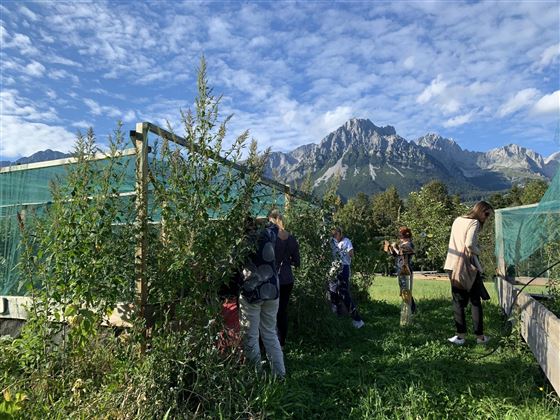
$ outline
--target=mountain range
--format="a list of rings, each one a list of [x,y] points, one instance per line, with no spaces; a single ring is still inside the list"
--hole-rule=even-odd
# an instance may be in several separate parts
[[[450,193],[483,195],[493,191],[509,190],[513,184],[522,183],[533,178],[549,180],[553,177],[560,165],[560,151],[546,158],[531,150],[512,144],[483,152],[475,152],[462,149],[455,141],[436,134],[428,134],[410,142],[398,135],[392,126],[378,127],[367,119],[351,119],[316,144],[303,145],[290,152],[272,152],[265,170],[265,175],[290,184],[300,184],[306,177],[310,177],[314,187],[318,192],[323,191],[334,176],[339,178],[338,193],[347,199],[360,192],[372,194],[382,191],[393,184],[402,196],[416,190],[428,181],[436,179],[446,183]]]
[[[292,185],[300,185],[308,176],[319,193],[326,189],[330,180],[337,177],[339,181],[338,192],[346,200],[361,191],[369,195],[383,191],[393,184],[402,196],[417,190],[427,182],[435,179],[444,182],[451,193],[467,197],[487,195],[491,192],[509,190],[513,184],[523,183],[534,177],[550,181],[560,166],[560,151],[545,158],[532,150],[513,144],[496,148],[486,152],[479,152],[462,149],[455,141],[436,134],[427,134],[413,141],[409,141],[398,135],[392,126],[378,127],[367,119],[351,119],[321,140],[318,144],[314,143],[301,146],[289,152],[271,152],[265,170],[265,175]],[[14,162],[0,162],[0,167],[12,164],[22,164],[63,158],[71,155],[48,149],[20,159]]]

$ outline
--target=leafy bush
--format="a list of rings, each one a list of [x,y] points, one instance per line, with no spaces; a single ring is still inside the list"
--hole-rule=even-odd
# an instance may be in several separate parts
[[[150,204],[161,210],[150,213],[156,223],[149,227],[148,268],[149,310],[153,315],[146,326],[144,319],[134,319],[130,331],[116,335],[99,327],[106,314],[120,302],[133,301],[134,249],[139,226],[133,223],[137,213],[133,202],[119,197],[127,172],[118,156],[125,143],[119,127],[110,139],[110,157],[101,164],[93,158],[97,148],[93,130],[77,139],[75,154],[78,160],[63,181],[52,186],[53,202],[45,213],[22,223],[24,250],[20,267],[22,274],[33,286],[30,291],[33,300],[28,320],[19,339],[0,343],[2,348],[6,398],[1,404],[14,411],[12,395],[26,393],[28,400],[17,400],[17,408],[26,417],[110,417],[127,418],[177,416],[230,417],[236,412],[259,418],[265,389],[275,389],[266,382],[257,381],[255,372],[239,369],[239,351],[219,352],[216,345],[217,337],[222,328],[219,287],[228,282],[250,250],[243,238],[244,221],[251,210],[265,156],[259,156],[253,141],[246,162],[248,174],[222,164],[215,157],[224,155],[235,162],[241,159],[248,135],[244,132],[227,151],[222,146],[228,120],[218,123],[218,98],[213,96],[207,85],[204,60],[200,70],[195,113],[182,113],[187,145],[180,147],[165,140],[155,146],[150,168],[150,179],[153,190]],[[141,356],[147,346],[148,354]]]
[[[329,243],[332,225],[332,205],[334,198],[333,187],[326,194],[322,203],[313,204],[302,200],[292,199],[285,215],[287,229],[297,238],[300,247],[301,261],[301,267],[295,271],[295,280],[292,300],[289,311],[294,328],[292,334],[312,340],[320,337],[315,333],[319,329],[323,331],[322,338],[328,339],[333,324],[329,321],[332,316],[326,300],[326,287],[328,275],[332,260],[332,253]],[[305,192],[311,190],[310,184],[304,184],[302,188]]]

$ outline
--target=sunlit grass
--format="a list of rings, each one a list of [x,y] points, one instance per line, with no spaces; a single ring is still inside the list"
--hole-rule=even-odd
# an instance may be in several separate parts
[[[465,347],[454,347],[445,340],[454,333],[449,286],[448,282],[417,279],[414,286],[414,295],[418,305],[418,312],[411,327],[399,327],[400,302],[395,278],[377,278],[370,290],[371,300],[358,303],[367,326],[359,330],[353,329],[349,319],[332,316],[332,327],[337,334],[329,333],[330,340],[323,339],[319,330],[314,337],[291,337],[286,347],[286,363],[289,375],[285,383],[274,386],[264,409],[272,417],[321,418],[525,418],[554,419],[560,416],[559,401],[527,347],[521,342],[516,334],[509,336],[503,322],[492,283],[486,284],[493,300],[484,304],[486,328],[485,332],[494,338],[487,348],[475,345],[472,333]]]

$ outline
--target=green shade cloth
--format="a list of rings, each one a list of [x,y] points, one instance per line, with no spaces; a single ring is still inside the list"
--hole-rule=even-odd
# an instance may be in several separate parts
[[[509,274],[514,274],[520,276],[535,276],[560,259],[560,169],[556,174],[544,195],[539,203],[532,205],[501,209],[496,211],[496,254],[498,258],[503,257]]]
[[[68,169],[75,165],[67,160],[62,160],[2,169],[0,173],[0,295],[24,296],[27,292],[26,285],[20,279],[18,268],[21,251],[21,238],[17,214],[22,215],[28,223],[31,218],[44,212],[52,198],[50,187],[52,181],[63,185]],[[253,192],[251,213],[258,217],[265,217],[272,207],[283,208],[285,199],[283,193],[265,184],[259,184]],[[122,183],[117,186],[122,200],[134,200],[136,179],[135,174],[135,155],[126,155],[116,158],[120,164],[115,166],[116,170],[125,171]],[[161,210],[155,205],[153,186],[149,185],[148,190],[148,214],[151,221],[157,224],[160,220]],[[212,218],[219,218],[222,211],[226,213],[230,204],[224,202],[224,206],[208,215]],[[160,163],[156,154],[150,154],[147,165],[151,168]],[[102,169],[107,163],[108,159],[99,159],[92,163]],[[123,217],[123,220],[130,220],[130,217]]]

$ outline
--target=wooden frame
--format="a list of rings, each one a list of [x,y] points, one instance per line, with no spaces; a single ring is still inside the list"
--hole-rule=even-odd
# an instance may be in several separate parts
[[[188,148],[192,147],[187,140],[149,122],[139,122],[129,134],[135,147],[119,152],[118,156],[136,156],[135,176],[136,180],[135,192],[122,193],[119,195],[136,195],[135,203],[137,214],[135,222],[135,253],[134,257],[135,271],[135,305],[139,310],[138,315],[145,320],[147,299],[148,294],[147,283],[148,219],[148,174],[149,132],[153,134]],[[310,194],[294,189],[287,185],[261,175],[259,182],[284,193],[285,209],[286,211],[293,196],[315,205],[319,205],[319,200]],[[26,319],[26,313],[22,302],[29,302],[30,297],[7,296],[3,297],[0,319]],[[77,158],[71,157],[56,160],[11,166],[0,169],[0,173],[67,165],[78,162]],[[247,174],[249,170],[244,166],[231,161],[214,153],[210,153],[210,157],[216,161]],[[92,160],[101,160],[110,156],[105,153],[97,153]],[[42,203],[26,203],[17,205],[28,206],[46,204]],[[194,152],[202,153],[201,149],[194,145]]]
[[[317,198],[310,194],[292,188],[273,179],[261,175],[259,182],[261,183],[277,189],[292,197],[298,198],[313,204],[318,205],[319,201]],[[144,122],[148,131],[170,141],[172,141],[189,149],[191,146],[186,139],[160,127],[148,122]],[[209,154],[213,160],[234,168],[244,173],[248,173],[248,169],[242,165],[232,162],[225,158],[214,153]],[[198,146],[194,145],[195,151],[201,153],[202,151]],[[206,151],[207,154],[210,151]]]

